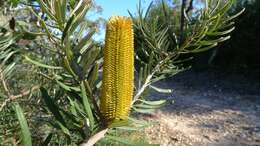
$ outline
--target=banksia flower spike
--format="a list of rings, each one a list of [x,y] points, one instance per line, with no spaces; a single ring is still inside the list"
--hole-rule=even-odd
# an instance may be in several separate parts
[[[106,32],[106,36],[104,52],[104,61],[103,70],[102,87],[100,105],[100,109],[102,114],[108,125],[114,122],[122,120],[127,120],[129,113],[132,99],[133,89],[134,67],[134,41],[132,23],[131,19],[125,17],[115,16],[110,18],[107,25]]]

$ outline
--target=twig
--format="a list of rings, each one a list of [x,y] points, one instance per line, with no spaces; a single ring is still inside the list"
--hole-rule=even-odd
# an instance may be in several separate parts
[[[186,11],[186,13],[187,13],[193,9],[193,0],[190,0],[189,5]]]
[[[140,98],[142,94],[145,90],[151,83],[151,81],[155,73],[159,70],[161,66],[165,64],[172,56],[173,55],[170,55],[168,56],[163,60],[158,63],[154,68],[151,74],[147,76],[147,77],[144,84],[142,86],[138,91],[136,95],[134,96],[134,100],[132,101],[132,105]]]
[[[152,78],[154,74],[153,72],[152,74],[151,74],[146,78],[145,82],[142,86],[138,91],[136,95],[134,96],[134,100],[132,102],[133,105],[140,97],[146,88],[146,87],[150,85],[150,81]]]
[[[55,78],[53,77],[51,77],[41,72],[37,72],[37,74],[38,74],[49,80],[54,81]]]
[[[179,42],[182,44],[184,35],[184,31],[185,19],[185,9],[187,1],[188,0],[182,0],[181,11],[181,15],[180,30],[180,38]]]
[[[2,104],[0,108],[0,113],[7,104],[9,102],[22,97],[26,96],[30,94],[34,91],[39,89],[41,87],[37,85],[33,87],[29,90],[19,93],[21,94],[14,95],[10,95],[12,94],[8,95],[8,97]]]
[[[30,94],[34,91],[39,89],[41,87],[37,85],[28,90],[20,93],[21,94],[15,95],[11,95],[9,98],[12,100],[16,100],[14,99],[20,98],[26,96]]]
[[[142,94],[149,85],[153,83],[152,79],[153,79],[155,73],[156,75],[156,72],[158,72],[162,66],[166,64],[169,60],[174,59],[174,57],[178,57],[178,53],[176,53],[180,51],[177,50],[177,52],[172,54],[170,54],[164,59],[157,64],[152,71],[153,72],[149,75],[147,77],[144,84],[142,86],[138,91],[136,95],[135,94],[134,98],[132,102],[132,105],[140,98]]]
[[[3,67],[0,66],[0,79],[2,83],[4,90],[8,96],[9,97],[11,95],[6,82],[4,77],[2,69],[1,68]]]
[[[108,129],[103,129],[105,130],[102,130],[88,139],[86,143],[83,143],[79,146],[93,146],[96,142],[105,137],[106,132],[107,134]]]
[[[0,108],[0,113],[3,109],[7,104],[7,103],[11,101],[10,97],[9,99],[8,97],[2,104]]]

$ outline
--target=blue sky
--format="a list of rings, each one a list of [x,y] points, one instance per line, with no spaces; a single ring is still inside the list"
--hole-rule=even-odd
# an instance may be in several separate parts
[[[137,9],[137,5],[139,4],[139,0],[95,0],[96,4],[102,7],[103,11],[101,15],[93,15],[91,14],[92,19],[96,19],[97,17],[101,17],[107,19],[112,16],[115,15],[125,16],[129,16],[128,13],[128,9],[131,13],[135,13]],[[103,31],[102,29],[100,33],[95,35],[94,38],[97,40],[103,40],[105,35],[104,29]],[[148,6],[152,1],[153,0],[141,0],[143,9],[144,8],[147,8]]]
[[[135,12],[136,10],[136,6],[138,5],[139,1],[140,0],[96,0],[96,3],[102,7],[103,9],[103,11],[102,16],[107,19],[108,18],[113,15],[116,15],[129,16],[127,10],[129,10],[131,12]],[[142,4],[144,7],[148,5],[152,0],[141,0]]]
[[[127,16],[129,16],[128,11],[128,10],[132,13],[134,14],[135,13],[137,9],[137,5],[139,4],[139,0],[95,0],[96,4],[102,7],[103,11],[101,15],[91,14],[90,13],[90,17],[91,19],[95,19],[99,17],[105,18],[106,20],[110,17],[114,15]],[[103,28],[100,33],[96,34],[94,37],[94,39],[100,41],[104,39],[105,35],[105,31]],[[153,0],[141,0],[141,4],[144,11]],[[198,3],[198,4],[195,5],[195,7],[202,7],[202,5]],[[172,0],[164,0],[170,3],[171,5],[172,1]]]

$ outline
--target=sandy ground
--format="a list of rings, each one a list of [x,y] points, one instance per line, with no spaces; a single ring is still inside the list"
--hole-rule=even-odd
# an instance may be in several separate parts
[[[173,95],[153,93],[149,96],[154,99],[165,98],[170,100],[174,100],[174,104],[169,105],[158,111],[153,115],[147,116],[149,119],[158,120],[159,124],[146,129],[146,135],[151,143],[158,143],[163,146],[260,146],[260,84],[250,77],[250,74],[234,74],[211,71],[205,71],[201,72],[195,71],[187,71],[189,72],[181,73],[171,79],[160,82],[158,86],[166,88],[170,88],[174,90]]]

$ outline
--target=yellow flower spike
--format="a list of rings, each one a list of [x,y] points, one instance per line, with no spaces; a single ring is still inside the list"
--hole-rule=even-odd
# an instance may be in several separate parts
[[[131,19],[126,17],[115,16],[110,18],[107,25],[106,31],[106,35],[104,53],[104,61],[103,70],[102,87],[100,105],[100,109],[102,114],[108,125],[112,124],[114,122],[123,120],[127,120],[129,114],[132,98],[133,90],[134,68],[134,39],[133,32],[132,23]]]

